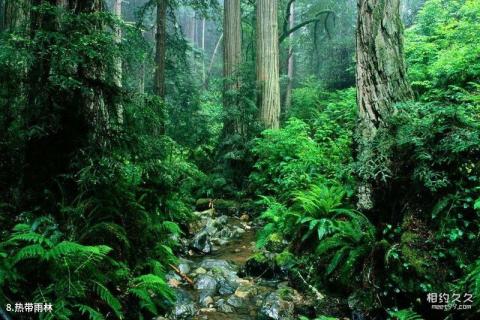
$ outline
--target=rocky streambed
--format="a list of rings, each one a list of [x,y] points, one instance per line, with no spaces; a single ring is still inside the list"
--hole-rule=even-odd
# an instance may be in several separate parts
[[[265,280],[257,274],[262,271],[257,268],[255,276],[251,274],[245,266],[246,261],[254,253],[255,227],[248,215],[222,215],[214,209],[209,209],[201,212],[195,212],[196,221],[189,226],[191,238],[183,240],[186,248],[184,256],[176,267],[177,270],[169,272],[167,278],[171,287],[175,290],[177,300],[171,313],[165,317],[160,317],[156,320],[171,319],[194,319],[265,320],[296,319],[297,311],[305,307],[306,299],[298,292],[281,279]]]

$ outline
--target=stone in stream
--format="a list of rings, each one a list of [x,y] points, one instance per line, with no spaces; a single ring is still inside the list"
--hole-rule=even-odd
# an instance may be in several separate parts
[[[226,313],[230,313],[234,312],[234,308],[230,305],[223,299],[219,299],[216,303],[216,306],[219,311]]]
[[[199,266],[207,270],[218,269],[219,269],[236,272],[237,271],[237,267],[233,264],[228,262],[229,261],[218,259],[204,259]]]
[[[294,320],[294,303],[283,299],[278,291],[269,294],[264,299],[260,310],[258,320]]]
[[[245,301],[244,300],[240,298],[235,295],[232,295],[227,299],[227,303],[232,306],[236,308],[239,308],[243,306]]]
[[[191,295],[187,291],[180,289],[175,290],[176,299],[175,306],[172,312],[172,319],[183,320],[191,319],[196,315],[197,311],[195,304]]]
[[[206,298],[208,296],[213,296],[216,294],[217,290],[218,283],[216,279],[210,275],[206,274],[198,276],[195,285],[195,289],[196,289],[200,292],[201,300],[203,299],[201,298]]]
[[[234,293],[238,287],[239,285],[236,281],[238,277],[233,273],[226,273],[218,278],[219,294],[222,295],[230,295]]]
[[[192,240],[191,245],[192,248],[203,253],[210,253],[212,250],[212,246],[209,235],[207,232],[203,231],[198,233],[197,233]]]
[[[191,269],[191,265],[194,263],[191,261],[186,259],[180,258],[178,266],[178,268],[183,274],[187,274],[190,273]]]

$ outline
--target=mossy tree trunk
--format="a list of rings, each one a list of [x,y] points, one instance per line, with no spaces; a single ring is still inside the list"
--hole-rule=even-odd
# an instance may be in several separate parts
[[[225,110],[227,115],[225,119],[224,128],[225,134],[239,133],[242,131],[240,120],[238,116],[239,112],[239,99],[238,92],[240,85],[239,68],[241,64],[242,55],[241,48],[241,19],[240,0],[225,0],[224,5],[224,62],[223,71],[225,80],[223,101]]]
[[[357,101],[359,109],[358,144],[358,159],[361,165],[365,165],[375,156],[371,149],[371,143],[375,137],[378,129],[384,126],[386,118],[393,113],[395,103],[412,99],[412,92],[406,77],[406,69],[404,59],[403,36],[403,27],[400,17],[400,0],[358,0],[357,39],[357,68],[356,72],[357,92]],[[369,210],[373,208],[376,189],[374,178],[367,174],[360,177],[359,196],[358,205],[359,209]]]
[[[259,118],[266,128],[279,128],[280,124],[280,98],[279,75],[279,53],[278,32],[277,9],[277,0],[258,0],[256,9],[257,27],[257,80],[259,87],[259,101],[260,111]]]

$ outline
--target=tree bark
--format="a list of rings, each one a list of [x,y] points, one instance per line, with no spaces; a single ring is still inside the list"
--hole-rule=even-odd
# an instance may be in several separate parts
[[[237,92],[240,86],[239,68],[241,64],[241,17],[240,0],[225,0],[224,5],[224,76],[225,80],[224,85],[225,88],[223,97],[224,109],[229,111],[224,124],[224,131],[227,133],[239,133],[241,129],[240,119],[236,116],[238,113],[239,101]]]
[[[356,72],[357,92],[357,100],[359,111],[359,119],[358,134],[360,138],[358,156],[360,162],[367,161],[372,157],[371,144],[376,135],[378,129],[384,126],[386,118],[395,112],[393,107],[395,103],[411,99],[413,95],[407,79],[404,59],[403,36],[403,27],[400,17],[399,0],[358,0],[357,36],[357,68]],[[374,204],[375,181],[368,177],[360,177],[360,182],[358,198],[358,209],[369,210],[373,208]]]
[[[204,17],[202,20],[201,45],[202,53],[202,82],[205,87],[206,78],[206,74],[205,55],[205,38],[206,24],[206,20]]]
[[[115,57],[114,83],[118,90],[121,90],[122,86],[123,71],[122,68],[122,60],[121,56]],[[122,19],[122,0],[114,0],[113,12],[116,17],[120,20]],[[122,41],[122,30],[120,25],[116,25],[114,30],[115,36],[115,42],[120,45]],[[119,124],[123,124],[123,107],[120,102],[116,107],[117,111],[117,115]]]
[[[257,18],[257,81],[260,88],[259,93],[259,103],[260,109],[259,120],[263,123],[266,128],[279,128],[280,124],[280,99],[279,76],[279,57],[277,7],[277,0],[257,0]]]
[[[0,19],[1,23],[0,27],[0,31],[6,30],[11,31],[17,29],[23,28],[23,30],[27,30],[27,22],[29,18],[30,6],[30,0],[4,0],[0,12],[3,15]]]
[[[288,111],[291,105],[291,97],[293,85],[294,69],[294,60],[293,49],[294,33],[290,33],[289,36],[288,57],[287,60],[287,73],[288,81],[285,96],[285,111]],[[290,6],[289,22],[289,29],[293,28],[295,24],[295,3],[292,2]]]
[[[156,65],[155,80],[155,94],[164,99],[165,97],[165,71],[166,63],[165,65],[166,45],[166,20],[167,0],[157,0],[157,8],[156,17],[157,21],[156,44],[156,52],[155,61]]]

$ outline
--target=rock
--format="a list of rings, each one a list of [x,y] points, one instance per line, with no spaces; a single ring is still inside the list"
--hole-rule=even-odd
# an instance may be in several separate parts
[[[193,271],[198,275],[206,274],[207,272],[208,271],[201,267],[198,268]]]
[[[212,246],[208,233],[204,232],[199,232],[201,233],[196,234],[192,240],[191,245],[192,248],[203,253],[210,253],[212,250]]]
[[[160,316],[156,318],[154,319],[156,320],[169,320],[167,318]]]
[[[294,303],[290,301],[285,300],[280,296],[279,292],[273,292],[268,295],[264,299],[260,310],[258,320],[294,320]]]
[[[235,250],[234,248],[234,253],[240,253],[241,251],[241,249],[237,248]]]
[[[208,307],[214,303],[214,301],[212,297],[210,296],[205,296],[205,298],[204,296],[202,300],[201,298],[200,304],[205,307]]]
[[[245,213],[240,217],[240,220],[244,222],[248,222],[250,219],[249,215]]]
[[[237,282],[236,281],[236,274],[227,274],[223,277],[219,277],[218,284],[219,288],[218,290],[220,295],[230,295],[234,293],[238,287],[239,286]]]
[[[239,308],[243,306],[244,304],[244,299],[242,299],[236,296],[237,295],[232,295],[227,299],[227,303],[232,306],[236,308]]]
[[[193,263],[192,261],[185,259],[180,259],[179,263],[178,268],[183,274],[186,274],[190,273],[191,267],[191,266]]]
[[[251,284],[241,284],[236,290],[234,294],[237,297],[243,299],[247,299],[256,295],[257,293],[257,291],[255,287]]]
[[[210,313],[218,311],[214,308],[202,308],[201,307],[200,312],[205,313]]]
[[[202,198],[197,200],[195,205],[196,209],[197,210],[201,211],[206,210],[211,208],[213,204],[212,199],[206,198]]]
[[[197,279],[195,285],[195,289],[200,290],[206,290],[211,291],[213,296],[216,292],[217,286],[218,284],[216,279],[211,276],[207,274],[203,274],[205,275],[200,275]]]
[[[200,267],[201,267],[207,270],[218,269],[220,269],[235,272],[237,271],[237,267],[234,265],[225,260],[217,259],[204,259],[200,265]]]
[[[269,279],[274,278],[277,273],[276,267],[274,262],[270,260],[271,259],[265,255],[267,254],[261,253],[257,253],[252,256],[246,261],[244,269],[245,273],[250,276],[257,277],[263,277]]]
[[[265,248],[269,251],[277,253],[282,252],[285,247],[283,236],[279,233],[271,233],[267,238],[266,245],[265,243]]]
[[[228,222],[228,217],[224,215],[220,216],[215,220],[215,226],[220,227],[226,225]]]
[[[215,209],[219,212],[223,214],[234,215],[238,213],[239,209],[239,205],[238,203],[234,201],[221,199],[218,199],[214,201],[213,205]]]
[[[173,319],[182,320],[192,319],[197,312],[192,296],[186,291],[181,289],[176,289],[175,293],[176,297],[176,302],[173,310],[172,311],[172,315]]]
[[[219,299],[216,303],[217,309],[221,311],[222,312],[226,313],[230,313],[234,312],[234,311],[233,307],[226,303],[227,302],[223,299]]]

